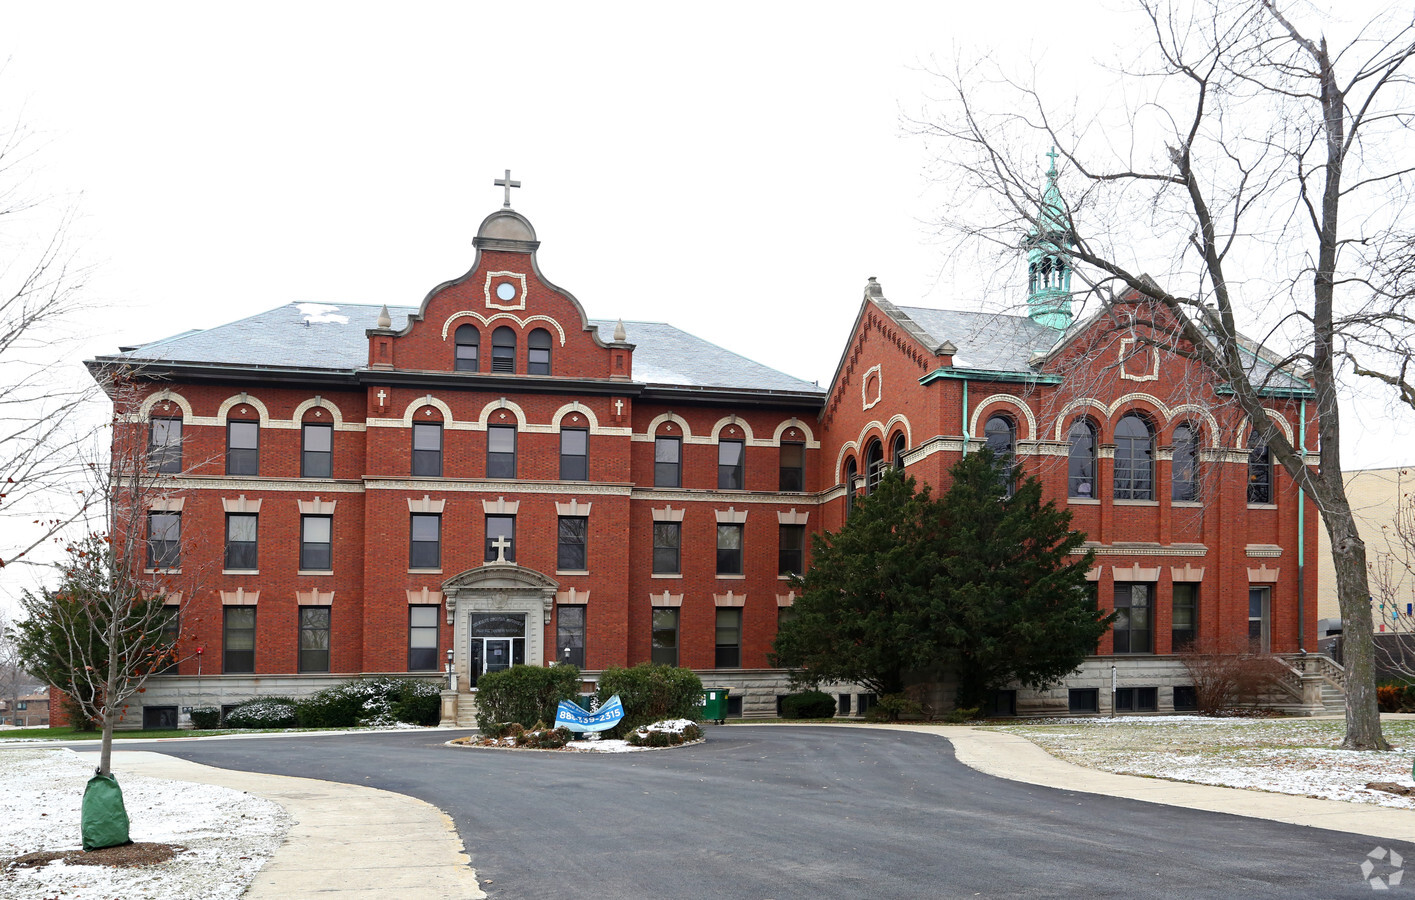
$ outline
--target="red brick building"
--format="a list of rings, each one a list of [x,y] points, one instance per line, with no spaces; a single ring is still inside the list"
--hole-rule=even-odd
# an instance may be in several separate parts
[[[508,206],[482,222],[470,271],[433,289],[417,309],[293,304],[204,332],[184,333],[92,361],[94,367],[140,362],[141,400],[121,412],[132,440],[144,440],[169,489],[148,514],[149,571],[187,588],[181,616],[183,663],[151,681],[142,702],[154,722],[195,705],[232,703],[256,693],[300,694],[360,674],[454,672],[464,701],[482,671],[567,658],[588,671],[652,660],[692,667],[710,684],[732,687],[744,714],[772,714],[786,679],[766,662],[779,619],[793,602],[786,575],[809,564],[809,534],[841,526],[852,493],[869,492],[882,466],[897,465],[939,487],[960,454],[987,444],[1012,452],[1067,506],[1100,555],[1093,575],[1101,605],[1123,608],[1124,621],[1069,683],[1049,692],[1003,692],[999,710],[1110,709],[1113,662],[1122,710],[1185,706],[1184,677],[1172,651],[1195,636],[1249,635],[1275,653],[1316,641],[1315,567],[1301,562],[1316,545],[1316,518],[1251,437],[1231,403],[1193,364],[1125,338],[1126,303],[1073,325],[1060,258],[1034,259],[1030,317],[895,307],[872,278],[832,383],[823,390],[660,323],[591,320],[574,296],[541,276],[533,227]],[[1279,420],[1295,440],[1304,436],[1306,385],[1254,353]],[[841,685],[843,709],[860,710],[859,689]]]

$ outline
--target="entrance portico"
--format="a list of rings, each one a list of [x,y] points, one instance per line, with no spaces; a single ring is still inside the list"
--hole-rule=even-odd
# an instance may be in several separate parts
[[[480,675],[521,663],[538,666],[545,665],[544,626],[550,624],[558,583],[537,571],[508,562],[492,562],[460,573],[442,584],[448,623],[453,626],[453,661],[458,693],[465,693],[473,689]]]

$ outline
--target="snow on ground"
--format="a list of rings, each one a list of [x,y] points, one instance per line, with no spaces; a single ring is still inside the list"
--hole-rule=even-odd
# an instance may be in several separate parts
[[[1063,760],[1102,771],[1386,806],[1415,809],[1415,797],[1405,797],[1365,788],[1368,782],[1390,782],[1413,787],[1411,748],[1415,748],[1415,721],[1383,721],[1384,736],[1398,749],[1389,753],[1340,750],[1345,724],[1338,720],[1211,718],[1192,716],[1167,716],[1049,720],[1043,723],[1008,726],[1001,729],[1027,738]]]
[[[130,820],[130,836],[133,841],[179,844],[188,850],[165,863],[143,868],[53,864],[0,876],[0,895],[10,900],[36,900],[61,896],[131,900],[215,900],[238,897],[282,842],[292,820],[277,803],[222,787],[152,779],[116,771]],[[41,851],[75,850],[81,847],[80,809],[84,788],[93,771],[88,759],[68,750],[0,749],[0,859]]]

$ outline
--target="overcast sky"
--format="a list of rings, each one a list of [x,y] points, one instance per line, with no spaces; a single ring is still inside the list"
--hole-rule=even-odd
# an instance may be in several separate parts
[[[932,56],[944,64],[958,52],[1043,61],[1048,86],[1061,97],[1100,89],[1091,63],[1124,57],[1142,36],[1139,21],[1117,2],[1009,3],[495,4],[11,4],[0,28],[0,117],[30,130],[27,188],[76,209],[75,247],[94,268],[87,291],[98,307],[70,361],[192,328],[209,327],[289,302],[418,304],[431,287],[469,268],[476,225],[503,200],[493,182],[507,167],[522,184],[512,202],[538,229],[541,270],[598,317],[665,321],[799,377],[829,381],[869,276],[878,276],[888,299],[903,305],[978,308],[979,284],[956,276],[927,224],[936,213],[925,146],[900,121],[921,111],[937,85],[925,70]],[[1351,468],[1415,462],[1410,416],[1396,413],[1359,437],[1349,415]]]

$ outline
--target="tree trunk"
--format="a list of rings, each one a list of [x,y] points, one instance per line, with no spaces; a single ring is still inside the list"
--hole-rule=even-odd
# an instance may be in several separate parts
[[[1343,628],[1343,662],[1347,670],[1346,705],[1346,732],[1342,748],[1355,750],[1390,750],[1389,745],[1382,736],[1375,684],[1373,630],[1365,547],[1359,536],[1348,502],[1342,489],[1339,497],[1327,499],[1323,518],[1330,538]]]

